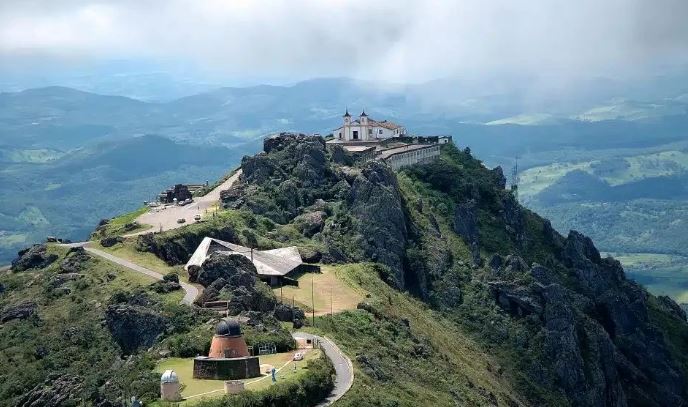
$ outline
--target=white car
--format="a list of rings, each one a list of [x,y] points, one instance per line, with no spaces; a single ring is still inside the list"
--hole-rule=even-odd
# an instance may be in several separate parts
[[[303,360],[304,356],[303,353],[298,352],[294,354],[293,359],[295,361],[299,361]]]

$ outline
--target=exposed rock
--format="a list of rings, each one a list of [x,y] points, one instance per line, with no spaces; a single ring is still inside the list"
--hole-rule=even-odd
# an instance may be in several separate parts
[[[19,319],[25,319],[30,317],[36,313],[37,309],[37,303],[30,301],[26,301],[13,306],[9,306],[3,309],[0,313],[0,323],[4,323],[12,320]]]
[[[502,200],[503,211],[502,212],[503,219],[507,232],[514,237],[517,244],[521,247],[525,244],[526,238],[525,217],[524,219],[523,209],[512,195],[505,195]]]
[[[165,332],[167,325],[166,319],[160,314],[145,307],[126,304],[109,305],[105,314],[106,324],[111,334],[122,350],[123,354],[131,354],[142,348],[148,348],[153,345],[158,337]]]
[[[495,272],[499,271],[504,263],[504,259],[498,254],[493,254],[488,263],[489,267]]]
[[[48,254],[46,245],[42,244],[37,244],[18,252],[18,257],[12,261],[11,269],[14,271],[24,271],[30,269],[35,269],[44,268],[48,266],[56,260],[57,260],[58,256],[54,254]]]
[[[104,238],[100,240],[100,244],[104,247],[111,247],[123,241],[123,238],[119,236],[110,236]]]
[[[289,322],[294,322],[299,321],[302,323],[305,319],[305,313],[300,308],[296,307],[292,307],[286,304],[278,303],[275,307],[273,313],[275,317],[278,321]]]
[[[51,285],[54,287],[58,287],[69,281],[71,281],[79,279],[83,277],[84,276],[78,273],[62,273],[54,276],[51,280]]]
[[[51,375],[42,383],[36,386],[17,400],[17,407],[51,407],[74,406],[83,404],[85,387],[83,378],[79,376],[69,374],[65,374],[60,376]]]
[[[311,247],[299,247],[298,250],[303,262],[308,263],[316,263],[320,261],[322,257],[322,253],[318,250]]]
[[[363,237],[362,246],[365,257],[372,261],[387,265],[392,271],[399,286],[404,287],[404,273],[403,260],[405,256],[407,231],[406,220],[396,177],[389,167],[377,161],[371,161],[364,165],[360,174],[354,182],[347,201],[351,213],[358,221],[356,225],[358,233]]]
[[[500,167],[502,166],[498,166],[496,167],[490,171],[493,176],[495,180],[495,184],[496,188],[500,190],[504,190],[506,186],[506,177],[504,176],[503,169]]]
[[[349,166],[353,165],[354,161],[353,157],[340,145],[334,145],[329,148],[331,156],[331,160],[335,163],[341,165]]]
[[[458,204],[455,209],[453,226],[454,232],[461,236],[469,247],[474,243],[479,247],[479,233],[476,210],[476,202],[473,200]]]
[[[274,160],[264,153],[261,153],[256,155],[243,157],[241,163],[242,173],[241,177],[242,181],[248,183],[263,184],[274,179],[286,179],[285,175]]]
[[[387,381],[391,376],[387,373],[382,365],[379,360],[375,357],[371,355],[365,354],[360,354],[356,356],[356,360],[361,366],[362,371],[367,375],[375,380],[382,381]]]
[[[81,272],[84,268],[87,261],[91,259],[91,256],[87,253],[83,247],[74,247],[69,250],[67,255],[60,265],[60,273],[77,273]]]
[[[309,212],[298,216],[294,219],[294,223],[296,227],[303,235],[307,237],[311,237],[315,234],[321,232],[325,223],[325,219],[328,215],[323,211],[315,211],[313,212]]]
[[[534,296],[528,289],[511,283],[497,281],[488,283],[490,289],[498,305],[510,314],[521,317],[532,314],[540,314],[542,311],[542,306],[538,298]]]
[[[673,316],[683,321],[686,321],[686,314],[685,310],[674,301],[674,300],[667,296],[658,296],[657,299],[660,306],[664,311]]]
[[[192,281],[207,287],[220,277],[227,280],[229,285],[237,287],[240,286],[251,286],[255,283],[257,272],[255,267],[251,261],[242,255],[217,252],[211,254],[202,264],[201,269]]]
[[[178,281],[171,281],[161,280],[153,283],[148,286],[155,292],[163,294],[175,291],[181,289],[181,286]]]

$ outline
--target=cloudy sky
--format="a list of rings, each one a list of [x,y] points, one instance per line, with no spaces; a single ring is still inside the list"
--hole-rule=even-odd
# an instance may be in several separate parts
[[[239,80],[247,78],[293,80],[325,76],[345,76],[401,82],[417,82],[454,75],[478,75],[484,72],[548,72],[560,75],[619,75],[687,63],[688,53],[688,0],[456,0],[450,1],[368,0],[149,0],[98,1],[94,0],[1,0],[0,5],[0,56],[7,65],[30,56],[32,61],[68,61],[74,65],[117,59],[177,61]]]

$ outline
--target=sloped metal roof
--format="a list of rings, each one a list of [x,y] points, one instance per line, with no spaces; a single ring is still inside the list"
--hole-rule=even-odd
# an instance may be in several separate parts
[[[267,250],[253,250],[253,256],[250,248],[209,237],[205,237],[202,241],[185,266],[186,271],[190,265],[201,267],[203,263],[211,253],[216,252],[231,254],[240,254],[252,261],[259,275],[270,276],[282,276],[286,275],[302,264],[302,260],[297,248],[293,246],[282,248]]]

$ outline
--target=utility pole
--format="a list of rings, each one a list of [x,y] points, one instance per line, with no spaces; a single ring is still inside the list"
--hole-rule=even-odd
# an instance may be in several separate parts
[[[284,281],[280,280],[280,303],[283,303],[283,282]]]
[[[312,323],[315,328],[315,318],[314,299],[314,282],[313,277],[312,275],[311,282],[311,288],[312,306]]]
[[[330,297],[331,301],[331,309],[330,316],[332,320],[333,312],[333,287],[331,287],[330,293],[331,293]]]

